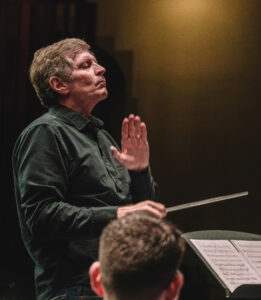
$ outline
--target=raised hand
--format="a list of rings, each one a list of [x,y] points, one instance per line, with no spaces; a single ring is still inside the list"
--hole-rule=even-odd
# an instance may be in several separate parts
[[[139,116],[134,116],[132,113],[129,117],[124,119],[122,125],[122,134],[121,145],[122,151],[121,153],[113,146],[110,147],[113,155],[119,162],[129,170],[135,171],[139,172],[147,168],[149,164],[149,147],[147,139],[147,131],[145,123],[141,121]]]

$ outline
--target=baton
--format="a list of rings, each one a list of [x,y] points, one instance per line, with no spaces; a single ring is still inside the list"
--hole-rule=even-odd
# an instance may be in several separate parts
[[[193,202],[188,203],[170,207],[165,210],[169,213],[170,212],[171,212],[189,208],[194,207],[200,206],[202,205],[209,204],[222,201],[240,197],[246,196],[248,195],[248,191],[246,191],[244,192],[238,193],[221,196],[207,199]]]

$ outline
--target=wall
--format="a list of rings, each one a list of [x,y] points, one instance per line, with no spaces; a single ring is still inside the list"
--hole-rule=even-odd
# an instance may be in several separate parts
[[[138,112],[147,123],[151,150],[151,162],[154,174],[161,187],[162,200],[167,206],[245,190],[249,190],[250,197],[234,200],[229,203],[205,208],[200,211],[201,220],[197,222],[198,213],[190,212],[191,226],[182,225],[187,229],[202,228],[227,228],[260,232],[260,223],[257,213],[260,209],[259,194],[253,185],[259,185],[259,134],[261,124],[259,120],[260,100],[260,62],[261,38],[259,33],[261,9],[261,2],[257,0],[160,0],[135,1],[125,0],[98,0],[97,36],[114,36],[116,50],[134,50],[133,79],[133,96],[138,99]],[[225,211],[237,209],[236,216],[226,215]],[[238,218],[238,222],[232,222],[231,217]],[[247,218],[247,222],[240,221]]]

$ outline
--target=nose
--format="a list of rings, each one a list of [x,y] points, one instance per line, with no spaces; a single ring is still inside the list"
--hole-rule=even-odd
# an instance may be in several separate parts
[[[103,75],[106,71],[106,69],[102,66],[100,64],[96,63],[95,70],[96,75]]]

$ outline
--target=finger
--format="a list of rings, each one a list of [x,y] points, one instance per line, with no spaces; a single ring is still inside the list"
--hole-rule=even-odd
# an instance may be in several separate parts
[[[143,210],[151,213],[157,217],[162,218],[164,218],[166,215],[165,214],[161,212],[156,209],[153,208],[149,206],[147,207]]]
[[[129,136],[130,138],[134,138],[135,134],[134,120],[134,116],[132,113],[129,117],[129,129],[128,127],[129,132]]]
[[[122,159],[121,158],[121,153],[113,146],[110,147],[113,157],[114,156],[121,164]]]
[[[134,120],[135,132],[135,136],[136,138],[140,138],[141,136],[141,130],[140,125],[141,127],[141,121],[139,116],[136,116]]]
[[[143,211],[151,213],[156,216],[160,218],[164,218],[166,216],[165,213],[164,213],[157,209],[149,205],[135,206],[135,204],[132,208],[132,211]]]
[[[161,213],[166,216],[167,215],[167,211],[165,205],[164,205],[161,203],[150,200],[146,200],[144,201],[139,203],[139,204],[143,204],[143,203],[150,206],[155,209],[157,209]]]
[[[142,122],[140,126],[141,132],[141,138],[145,141],[147,141],[147,130],[146,126],[144,122]]]
[[[128,118],[124,118],[123,122],[122,123],[122,140],[127,140],[128,136],[128,132],[129,122]]]
[[[117,217],[119,218],[124,216],[129,213],[140,211],[148,212],[152,214],[157,217],[162,218],[166,217],[165,216],[165,214],[154,208],[149,205],[145,204],[145,202],[143,202],[143,205],[131,205],[119,207],[117,211]]]

